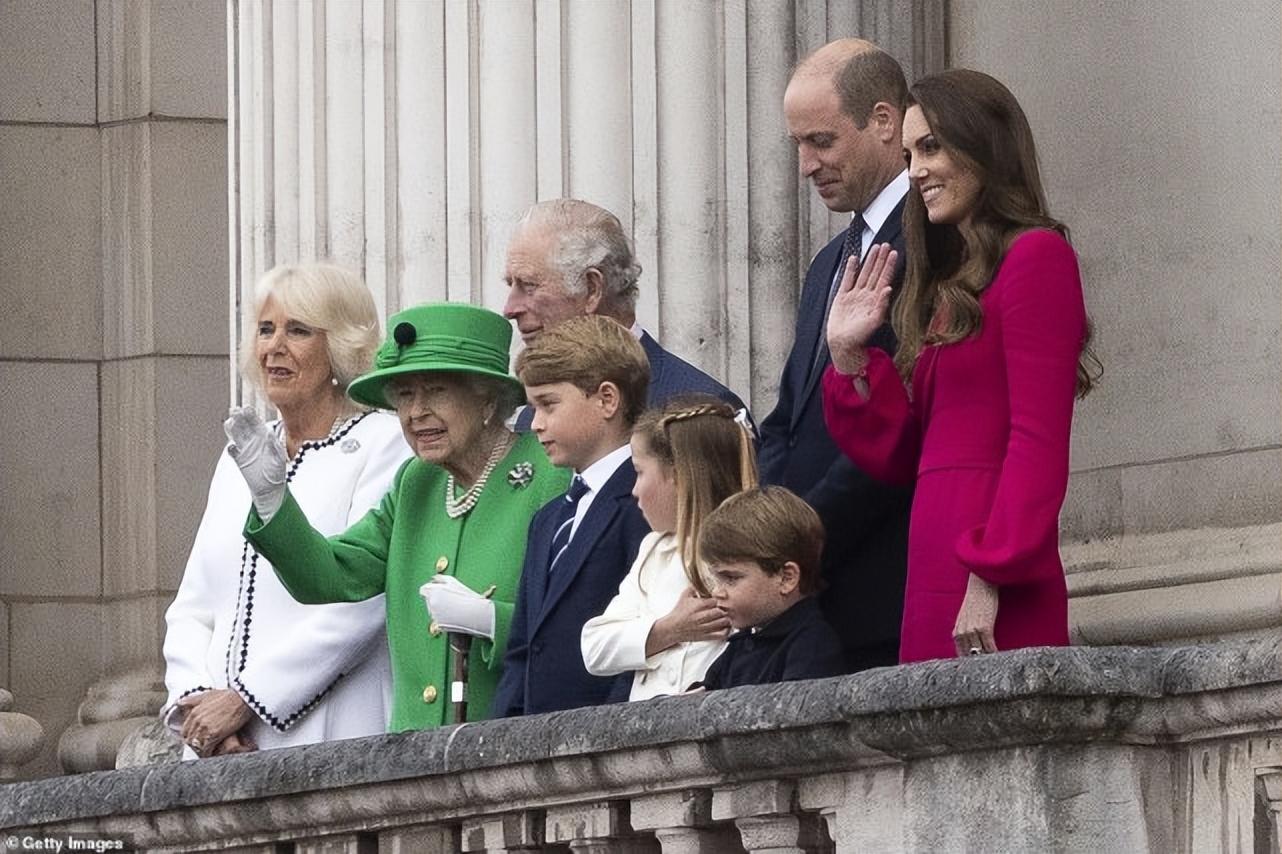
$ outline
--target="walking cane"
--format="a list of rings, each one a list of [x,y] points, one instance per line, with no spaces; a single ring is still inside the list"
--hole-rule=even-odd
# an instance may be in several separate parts
[[[451,689],[451,698],[453,723],[464,723],[467,719],[467,681],[470,650],[472,643],[472,635],[450,632],[447,636],[453,659]],[[481,595],[488,599],[495,593],[496,586],[492,585]]]
[[[472,636],[458,633],[448,633],[449,646],[453,654],[453,668],[451,686],[451,697],[453,716],[453,723],[465,723],[467,718],[467,679],[469,658]]]

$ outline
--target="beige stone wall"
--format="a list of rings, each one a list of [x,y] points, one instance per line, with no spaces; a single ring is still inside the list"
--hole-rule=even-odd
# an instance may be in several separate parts
[[[220,443],[218,421],[227,401],[226,26],[224,5],[206,0],[154,3],[111,0],[2,0],[0,15],[0,282],[0,409],[6,412],[0,446],[0,686],[14,691],[17,709],[40,720],[52,738],[26,775],[54,773],[57,736],[71,722],[88,686],[106,673],[158,656],[165,608],[177,583]]]
[[[950,12],[952,64],[988,71],[1006,83],[1021,101],[1034,128],[1052,209],[1071,226],[1080,255],[1105,375],[1102,387],[1081,406],[1075,428],[1073,492],[1065,527],[1082,536],[1278,521],[1282,507],[1282,340],[1278,333],[1282,310],[1282,179],[1282,6],[1271,0],[1244,0],[1235,3],[988,0],[952,0]]]
[[[1282,6],[1271,0],[1210,4],[1187,1],[1118,3],[1107,0],[950,0],[951,64],[988,71],[1006,83],[1021,101],[1033,125],[1052,209],[1073,228],[1105,373],[1101,388],[1077,409],[1072,479],[1063,521],[1079,639],[1095,642],[1156,638],[1220,636],[1279,624],[1282,554],[1282,337],[1282,195]]]

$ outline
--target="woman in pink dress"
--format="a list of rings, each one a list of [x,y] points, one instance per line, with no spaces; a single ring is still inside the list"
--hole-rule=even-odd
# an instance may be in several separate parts
[[[1086,347],[1089,333],[1077,263],[1065,226],[1048,215],[1030,128],[1015,98],[1001,83],[979,72],[957,69],[923,78],[912,87],[903,127],[903,143],[912,183],[904,215],[908,269],[891,318],[900,346],[893,357],[864,343],[886,317],[896,253],[884,244],[873,248],[859,271],[849,264],[832,307],[827,334],[834,363],[823,378],[825,422],[837,445],[869,475],[891,483],[916,483],[909,538],[908,575],[901,645],[902,662],[1068,642],[1066,585],[1058,548],[1058,518],[1067,487],[1070,429],[1074,399],[1089,392],[1095,360]]]

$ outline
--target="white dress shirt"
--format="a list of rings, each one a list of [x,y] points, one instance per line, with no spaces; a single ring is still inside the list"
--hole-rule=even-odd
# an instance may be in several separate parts
[[[632,451],[630,443],[620,447],[588,466],[583,472],[577,473],[588,487],[588,491],[581,497],[577,506],[570,536],[571,541],[595,497],[623,463],[630,460]]]

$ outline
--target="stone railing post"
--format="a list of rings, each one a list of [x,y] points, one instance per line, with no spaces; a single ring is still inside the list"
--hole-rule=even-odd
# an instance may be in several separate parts
[[[544,836],[544,812],[536,810],[494,816],[487,816],[463,822],[461,837],[461,851],[482,854],[514,854],[518,852],[537,852],[543,850]]]
[[[8,691],[0,687],[0,783],[16,779],[18,770],[23,765],[31,761],[39,752],[44,743],[45,736],[43,728],[40,723],[30,716],[14,711],[14,696]]]
[[[636,835],[630,823],[628,801],[613,801],[549,808],[547,812],[547,842],[552,843],[568,844],[573,854],[658,854],[659,846],[654,840]]]
[[[711,791],[693,790],[635,797],[631,802],[631,826],[638,831],[652,831],[660,844],[663,854],[715,854],[736,849],[740,843],[738,833],[732,826],[712,827]]]
[[[460,854],[463,850],[458,826],[413,826],[384,831],[378,835],[378,854]]]
[[[123,672],[110,674],[91,685],[78,709],[77,722],[64,731],[58,741],[58,758],[64,772],[75,773],[116,768],[120,746],[140,729],[153,723],[166,698],[163,680],[158,664],[153,662]],[[170,741],[171,748],[178,746]]]
[[[823,818],[829,836],[839,851],[875,851],[881,854],[899,854],[904,851],[903,806],[903,766],[895,764],[849,773],[821,775],[799,781],[798,801],[802,809],[816,812]]]
[[[345,834],[317,839],[300,841],[295,844],[294,849],[295,854],[376,854],[378,848],[376,838],[363,834]]]
[[[1257,768],[1256,786],[1257,804],[1254,824],[1257,836],[1255,843],[1255,850],[1282,853],[1282,767]],[[1263,839],[1259,837],[1266,833],[1267,837]]]
[[[820,854],[833,851],[833,847],[825,832],[823,821],[818,815],[797,813],[797,788],[793,781],[769,780],[715,790],[712,803],[712,816],[714,820],[732,819],[740,834],[744,848],[751,854],[766,852],[773,854]]]

